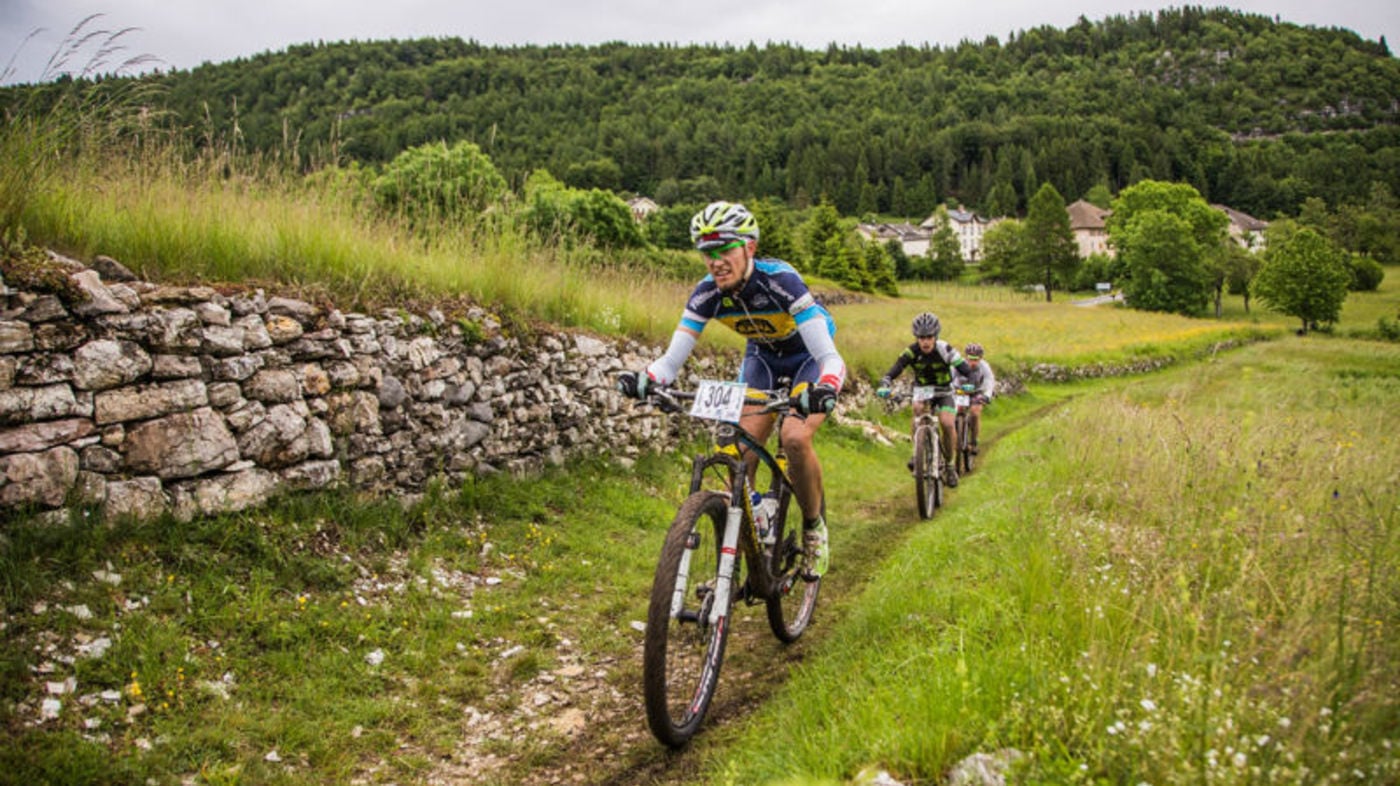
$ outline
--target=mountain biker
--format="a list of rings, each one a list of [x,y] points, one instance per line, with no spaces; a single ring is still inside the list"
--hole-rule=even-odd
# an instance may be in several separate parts
[[[828,311],[814,299],[801,275],[785,261],[756,257],[759,227],[755,217],[741,204],[717,200],[692,217],[690,232],[692,241],[704,257],[709,274],[697,284],[689,298],[665,354],[641,372],[626,372],[618,377],[618,390],[633,398],[644,399],[651,388],[674,382],[708,321],[715,319],[748,339],[737,380],[757,389],[774,389],[779,378],[789,378],[799,402],[797,415],[785,419],[781,437],[789,459],[794,491],[803,514],[805,570],[815,577],[827,573],[830,559],[821,464],[813,446],[813,436],[834,406],[845,379],[846,366],[833,341],[835,325]],[[775,416],[756,414],[742,416],[740,426],[759,443],[766,441],[772,430]]]
[[[970,371],[967,363],[955,347],[938,338],[942,324],[936,315],[924,311],[912,320],[912,332],[916,341],[905,349],[878,383],[877,395],[883,398],[889,396],[892,382],[908,367],[913,367],[916,386],[936,386],[945,390],[927,402],[913,402],[913,411],[916,418],[932,405],[938,417],[942,434],[941,451],[946,464],[945,481],[950,488],[958,486],[958,477],[953,458],[953,447],[955,443],[955,406],[951,390],[954,369],[965,374]]]
[[[966,345],[963,352],[970,372],[965,374],[955,370],[953,381],[955,387],[970,395],[970,400],[967,412],[969,447],[973,455],[978,454],[978,439],[980,432],[980,418],[983,407],[994,397],[995,377],[990,365],[985,359],[985,351],[981,344],[974,342]]]

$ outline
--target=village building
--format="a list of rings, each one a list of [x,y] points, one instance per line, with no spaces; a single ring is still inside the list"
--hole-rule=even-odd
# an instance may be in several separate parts
[[[1212,207],[1225,213],[1230,221],[1228,228],[1229,236],[1244,248],[1252,253],[1258,253],[1263,251],[1266,244],[1264,232],[1268,226],[1267,222],[1221,204],[1211,204]]]
[[[634,219],[639,223],[644,221],[650,215],[659,210],[659,205],[654,201],[649,198],[642,196],[638,196],[626,201],[631,211]]]
[[[1105,226],[1105,219],[1111,214],[1110,210],[1105,209],[1083,200],[1077,200],[1066,208],[1070,221],[1070,228],[1076,242],[1079,256],[1083,259],[1095,254],[1115,256],[1115,251],[1108,245],[1108,237]]]
[[[927,255],[930,243],[931,232],[906,222],[901,223],[885,223],[859,224],[855,230],[867,241],[884,244],[891,240],[898,241],[906,256],[917,257]]]
[[[956,209],[938,209],[919,225],[931,234],[938,229],[943,221],[948,221],[959,241],[961,257],[967,264],[978,264],[981,260],[981,244],[985,230],[996,222],[979,216],[959,205]]]

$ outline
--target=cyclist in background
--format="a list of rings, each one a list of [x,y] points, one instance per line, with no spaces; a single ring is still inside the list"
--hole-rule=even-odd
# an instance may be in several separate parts
[[[834,406],[847,370],[833,340],[835,326],[830,314],[816,301],[799,273],[786,262],[756,257],[759,227],[755,218],[742,204],[720,201],[710,204],[693,217],[690,228],[691,239],[704,257],[709,273],[693,290],[665,354],[641,372],[626,372],[618,377],[618,388],[626,395],[643,400],[652,386],[671,384],[676,378],[709,320],[715,319],[748,339],[737,379],[753,388],[773,390],[781,377],[791,379],[793,395],[799,399],[798,414],[785,419],[781,437],[789,459],[795,495],[803,513],[806,572],[816,577],[827,573],[830,558],[821,467],[812,438]],[[758,442],[765,442],[772,431],[775,415],[744,415],[739,425]]]
[[[978,439],[980,432],[980,418],[983,407],[993,398],[995,390],[995,377],[990,364],[984,359],[985,352],[983,346],[974,342],[966,345],[963,352],[970,372],[964,373],[955,369],[953,380],[954,387],[968,393],[970,398],[967,414],[969,448],[975,456],[978,452]]]
[[[949,487],[957,487],[958,479],[953,453],[955,442],[955,417],[956,409],[951,390],[954,370],[969,374],[969,366],[956,348],[938,338],[942,325],[936,315],[926,312],[916,316],[912,323],[912,331],[916,341],[905,349],[878,383],[877,396],[889,397],[891,384],[907,367],[914,369],[914,386],[936,386],[942,389],[938,396],[927,402],[913,402],[913,411],[916,418],[930,406],[936,411],[942,435],[941,450],[946,465],[945,481]]]

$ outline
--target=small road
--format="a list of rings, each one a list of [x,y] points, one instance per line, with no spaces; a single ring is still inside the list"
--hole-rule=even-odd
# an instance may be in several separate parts
[[[1123,299],[1122,295],[1118,293],[1108,294],[1082,300],[1072,301],[1072,305],[1085,307],[1092,306],[1097,306],[1105,303],[1116,302],[1121,302]]]

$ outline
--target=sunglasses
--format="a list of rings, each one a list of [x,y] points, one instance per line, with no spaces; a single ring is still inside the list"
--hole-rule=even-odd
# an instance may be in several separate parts
[[[732,241],[717,248],[701,250],[708,259],[717,260],[727,251],[747,245],[745,241]]]

